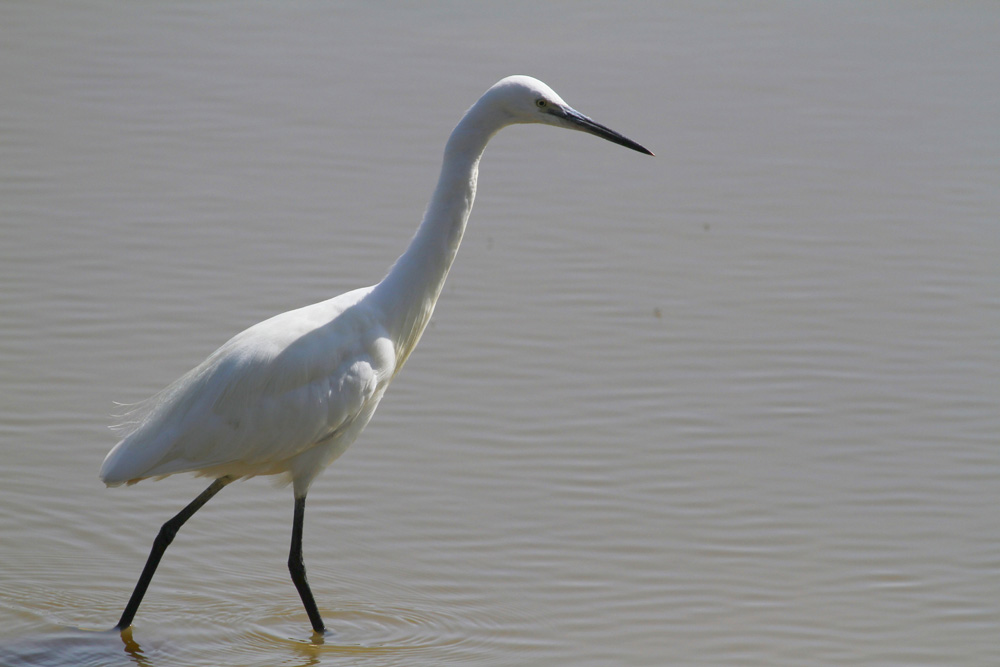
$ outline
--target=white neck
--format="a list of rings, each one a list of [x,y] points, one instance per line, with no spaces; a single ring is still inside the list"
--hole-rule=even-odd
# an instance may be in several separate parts
[[[480,158],[490,138],[506,124],[505,119],[481,99],[467,111],[452,133],[446,146],[440,176],[423,220],[409,246],[370,295],[384,313],[386,326],[397,346],[397,372],[418,341],[431,316],[462,239],[475,198]]]

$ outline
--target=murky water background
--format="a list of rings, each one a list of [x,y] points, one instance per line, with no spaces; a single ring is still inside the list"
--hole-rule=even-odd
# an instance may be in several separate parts
[[[92,2],[0,4],[0,652],[0,663],[16,665],[515,665],[987,665],[1000,655],[1000,11],[994,3],[767,4],[569,3],[379,7],[357,4],[166,4]],[[435,181],[444,140],[461,114],[491,83],[512,72],[540,76],[577,108],[651,147],[651,159],[579,134],[525,126],[504,131],[485,153],[476,211],[432,325],[361,440],[315,483],[309,496],[305,548],[310,580],[332,634],[317,646],[286,569],[292,494],[258,478],[228,487],[184,527],[162,563],[127,643],[107,630],[120,615],[159,525],[205,487],[189,476],[108,491],[97,480],[117,402],[140,401],[188,369],[236,332],[272,314],[378,280],[410,239]]]

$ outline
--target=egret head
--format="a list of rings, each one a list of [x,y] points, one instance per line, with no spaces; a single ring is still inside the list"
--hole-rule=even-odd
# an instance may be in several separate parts
[[[539,123],[586,132],[642,153],[653,155],[648,149],[582,114],[571,107],[554,91],[547,84],[528,76],[518,75],[505,78],[490,88],[485,94],[507,114],[509,123]]]

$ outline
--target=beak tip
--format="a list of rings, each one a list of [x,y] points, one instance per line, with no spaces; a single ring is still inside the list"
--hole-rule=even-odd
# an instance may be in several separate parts
[[[655,157],[655,155],[652,151],[638,143],[629,141],[631,142],[628,144],[624,144],[628,147],[640,153]]]

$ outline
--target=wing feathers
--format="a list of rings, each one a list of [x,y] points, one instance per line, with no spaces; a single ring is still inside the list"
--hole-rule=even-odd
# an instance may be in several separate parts
[[[228,464],[236,475],[271,474],[284,471],[283,463],[313,446],[347,430],[361,414],[367,421],[374,406],[395,370],[394,349],[371,309],[365,308],[363,293],[350,293],[336,299],[273,317],[237,335],[194,369],[151,399],[134,414],[135,428],[107,455],[100,475],[108,485],[178,472],[225,468]]]

